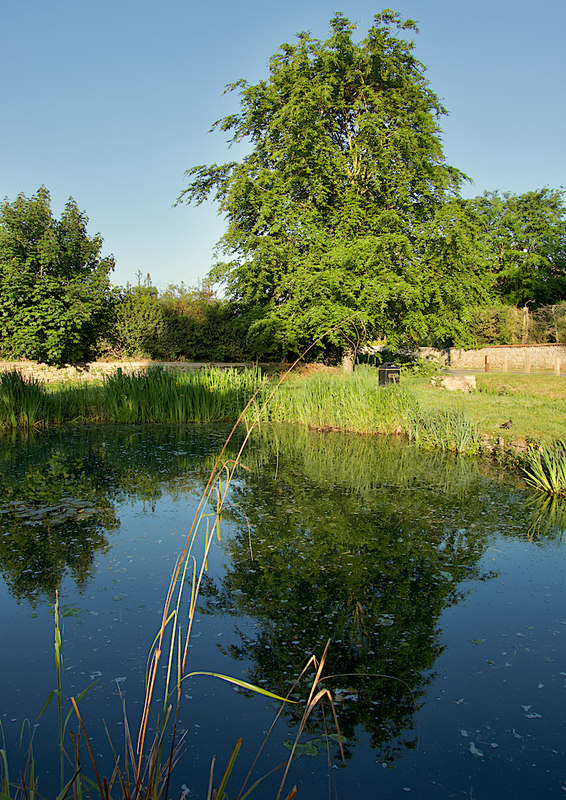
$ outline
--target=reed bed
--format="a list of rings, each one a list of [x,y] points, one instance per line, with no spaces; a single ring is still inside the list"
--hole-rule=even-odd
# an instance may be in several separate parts
[[[421,446],[460,453],[475,453],[479,448],[479,433],[476,427],[461,409],[417,409],[412,412],[408,433],[411,440]]]
[[[0,374],[0,430],[40,428],[67,423],[200,423],[235,420],[251,397],[262,384],[263,380],[258,370],[207,369],[196,372],[168,372],[159,366],[131,375],[126,375],[119,371],[98,384],[68,383],[47,387],[33,379],[25,378],[16,371]]]

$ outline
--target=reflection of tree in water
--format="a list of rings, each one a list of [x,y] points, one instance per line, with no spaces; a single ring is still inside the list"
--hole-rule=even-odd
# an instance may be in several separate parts
[[[235,487],[234,514],[243,524],[229,544],[233,563],[218,585],[209,579],[205,587],[207,610],[222,610],[240,616],[252,615],[259,628],[255,636],[240,632],[240,645],[231,649],[233,657],[251,660],[249,680],[284,695],[311,653],[321,654],[328,638],[332,639],[325,675],[341,675],[325,683],[337,696],[342,733],[354,739],[357,725],[363,725],[382,758],[390,758],[403,746],[413,746],[412,717],[432,677],[434,662],[442,650],[438,621],[442,610],[459,599],[458,582],[481,577],[478,566],[492,529],[520,526],[520,508],[507,506],[496,483],[481,473],[486,470],[480,463],[418,453],[391,443],[359,438],[310,434],[294,430],[290,436],[280,431],[278,473],[274,481],[265,478],[275,471],[274,461],[264,457],[260,468]],[[300,712],[287,706],[286,713],[293,718]],[[249,522],[254,559],[250,559]],[[311,722],[313,732],[321,720]]]
[[[65,574],[69,574],[81,591],[91,576],[95,554],[109,548],[107,532],[119,526],[114,502],[126,499],[141,500],[153,506],[164,490],[182,493],[199,487],[223,441],[224,429],[213,434],[205,425],[175,429],[157,426],[152,428],[80,428],[4,438],[0,464],[0,570],[14,597],[36,603],[42,595],[52,599]]]
[[[3,576],[15,597],[34,602],[43,594],[52,599],[65,573],[69,572],[79,588],[83,588],[90,575],[94,552],[108,548],[108,544],[105,532],[117,526],[114,509],[105,489],[92,477],[93,451],[79,452],[71,447],[52,449],[39,460],[16,457],[9,467],[4,461],[0,474],[2,501],[0,505],[0,563]]]

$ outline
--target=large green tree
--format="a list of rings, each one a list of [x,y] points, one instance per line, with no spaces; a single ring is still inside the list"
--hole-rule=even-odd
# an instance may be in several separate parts
[[[424,76],[425,68],[413,55],[413,43],[401,37],[418,26],[385,9],[359,44],[351,38],[356,27],[339,13],[331,21],[329,38],[323,42],[301,32],[297,44],[283,44],[270,60],[268,77],[253,85],[241,80],[228,87],[240,93],[240,111],[215,122],[215,127],[230,134],[230,143],[248,143],[251,151],[241,161],[193,167],[186,172],[190,182],[178,201],[200,204],[212,195],[228,224],[219,249],[227,258],[213,268],[212,277],[224,282],[231,298],[241,306],[249,342],[258,352],[297,353],[322,335],[325,345],[352,351],[361,338],[381,334],[393,341],[452,336],[461,306],[482,295],[482,287],[460,250],[461,214],[455,205],[447,216],[444,202],[456,197],[464,174],[444,162],[438,121],[446,111]],[[428,258],[434,243],[434,259]]]
[[[58,221],[51,214],[49,191],[42,186],[30,199],[21,193],[12,203],[6,199],[0,209],[0,348],[5,356],[32,359],[53,364],[79,361],[89,357],[106,322],[110,298],[109,273],[114,267],[113,256],[101,257],[102,239],[98,234],[90,238],[86,228],[88,219],[71,197]]]

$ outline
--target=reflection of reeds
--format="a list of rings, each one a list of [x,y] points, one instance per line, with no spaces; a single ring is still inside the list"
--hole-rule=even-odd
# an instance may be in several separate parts
[[[531,446],[523,456],[521,467],[528,484],[541,491],[551,494],[566,494],[566,439],[561,439],[546,447],[537,447]]]
[[[566,501],[557,495],[544,495],[538,494],[530,497],[526,503],[527,508],[533,512],[528,530],[528,536],[531,541],[546,539],[556,539],[562,541],[566,530]]]
[[[438,490],[449,494],[466,496],[477,490],[478,482],[488,466],[480,460],[456,458],[433,449],[425,450],[407,445],[407,441],[398,437],[371,437],[337,433],[327,434],[281,424],[259,432],[257,439],[258,446],[249,449],[245,462],[258,474],[267,469],[273,470],[272,460],[279,452],[287,462],[296,461],[308,477],[318,483],[345,486],[361,494],[372,496],[378,486],[394,486],[401,490],[418,485],[434,485]]]

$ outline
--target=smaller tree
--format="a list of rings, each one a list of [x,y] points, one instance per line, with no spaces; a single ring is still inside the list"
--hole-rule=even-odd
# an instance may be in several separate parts
[[[164,311],[158,297],[158,289],[152,285],[150,274],[142,282],[140,273],[138,273],[138,284],[134,286],[129,284],[121,291],[121,296],[116,305],[113,337],[117,350],[125,356],[143,358],[160,358],[159,345],[165,333],[166,325]]]
[[[42,186],[31,199],[21,194],[11,203],[6,199],[0,209],[0,346],[5,357],[27,358],[52,364],[72,363],[86,359],[93,354],[98,338],[107,324],[110,301],[109,273],[114,267],[114,257],[100,257],[103,239],[98,234],[91,238],[87,232],[88,216],[79,210],[74,200],[70,197],[59,222],[51,214],[49,191]]]

